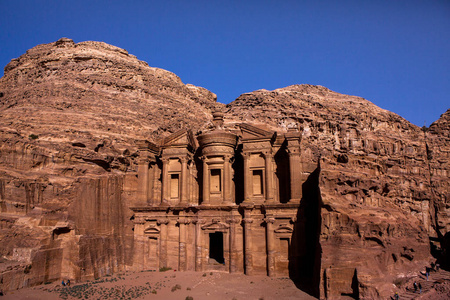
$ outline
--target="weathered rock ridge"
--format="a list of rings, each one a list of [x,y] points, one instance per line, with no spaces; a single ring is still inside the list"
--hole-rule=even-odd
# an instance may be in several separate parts
[[[155,141],[182,128],[203,129],[212,119],[212,109],[223,108],[227,124],[243,122],[260,123],[279,133],[294,128],[302,132],[302,162],[306,175],[316,174],[320,193],[319,202],[305,198],[303,215],[309,234],[300,243],[311,258],[311,265],[304,266],[301,288],[321,297],[335,297],[324,293],[324,285],[333,285],[327,290],[369,298],[384,297],[393,290],[393,281],[422,269],[437,255],[443,264],[448,263],[450,240],[450,185],[448,179],[450,168],[450,109],[428,128],[422,129],[360,97],[339,94],[321,86],[296,85],[271,91],[262,90],[244,94],[226,106],[216,102],[216,96],[205,89],[184,83],[175,75],[167,71],[150,67],[122,49],[99,42],[75,43],[67,38],[56,42],[34,47],[5,67],[5,74],[0,80],[0,171],[1,241],[0,287],[5,290],[68,278],[79,280],[91,279],[127,269],[133,264],[132,206],[136,204],[137,139]],[[346,283],[356,278],[358,288],[349,290]]]

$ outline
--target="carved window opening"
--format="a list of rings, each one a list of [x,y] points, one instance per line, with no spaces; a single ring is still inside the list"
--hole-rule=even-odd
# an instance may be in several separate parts
[[[262,195],[264,194],[263,189],[264,191],[263,178],[263,170],[253,170],[253,174],[252,178],[253,182],[253,194],[256,195]]]
[[[215,232],[213,233],[209,233],[209,255],[210,263],[215,263],[224,264],[225,260],[224,259],[223,238],[223,233],[221,232]]]
[[[172,199],[176,199],[179,198],[179,176],[180,178],[179,174],[171,174],[170,177],[170,196]]]
[[[210,178],[210,189],[211,193],[220,193],[222,190],[222,178],[221,169],[211,169]]]

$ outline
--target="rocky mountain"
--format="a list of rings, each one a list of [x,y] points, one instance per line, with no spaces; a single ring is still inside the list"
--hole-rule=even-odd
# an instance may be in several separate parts
[[[378,297],[381,290],[389,290],[392,283],[400,274],[405,277],[414,270],[422,269],[430,258],[430,245],[435,250],[441,246],[437,241],[449,230],[448,135],[448,111],[427,130],[418,128],[394,113],[381,109],[363,98],[339,94],[324,87],[305,85],[296,85],[272,91],[261,90],[242,95],[227,107],[227,112],[232,118],[244,121],[262,122],[275,129],[299,126],[303,133],[302,142],[304,164],[311,165],[310,172],[314,170],[315,164],[320,167],[319,185],[322,203],[320,226],[321,269],[356,267],[370,297]]]
[[[216,96],[208,90],[184,83],[174,73],[151,67],[122,49],[99,42],[84,42],[75,44],[72,40],[64,38],[56,42],[34,47],[5,67],[5,74],[0,80],[0,171],[1,241],[0,285],[6,290],[58,280],[62,277],[85,279],[95,278],[126,269],[132,264],[133,231],[131,206],[136,203],[136,179],[137,141],[146,139],[154,142],[182,128],[200,130],[212,120],[212,110],[219,108],[224,111],[226,123],[259,123],[281,133],[293,128],[302,132],[302,166],[308,174],[317,173],[320,203],[306,203],[304,218],[311,234],[303,241],[305,250],[317,256],[318,264],[305,282],[319,285],[328,279],[338,283],[340,279],[333,270],[358,270],[357,279],[362,296],[369,298],[384,297],[393,290],[393,283],[421,270],[433,260],[432,253],[445,265],[450,245],[450,187],[448,183],[450,146],[450,109],[428,128],[420,128],[360,97],[339,94],[321,86],[295,85],[271,91],[261,90],[244,94],[226,106],[216,102]]]
[[[124,269],[131,258],[133,231],[132,233],[131,212],[126,208],[133,203],[126,200],[127,193],[123,185],[125,174],[133,178],[138,140],[154,141],[181,128],[202,126],[212,119],[211,109],[222,104],[216,103],[216,95],[200,87],[185,84],[173,73],[152,67],[121,49],[101,42],[84,42],[75,44],[72,40],[64,38],[53,43],[36,46],[20,57],[11,61],[5,68],[5,74],[0,80],[0,186],[2,261],[0,269],[4,290],[51,281],[62,276],[77,277],[82,269],[93,278]]]

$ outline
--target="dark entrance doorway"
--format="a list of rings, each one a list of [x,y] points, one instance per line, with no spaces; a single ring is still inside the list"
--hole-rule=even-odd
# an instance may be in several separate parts
[[[218,263],[223,264],[224,262],[223,238],[223,233],[221,232],[216,232],[212,233],[209,233],[210,242],[209,245],[209,258],[214,260]]]

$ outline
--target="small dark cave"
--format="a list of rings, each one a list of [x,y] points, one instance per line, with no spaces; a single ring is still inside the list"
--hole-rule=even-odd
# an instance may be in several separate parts
[[[297,213],[297,220],[294,225],[291,241],[289,263],[289,276],[296,286],[301,290],[315,297],[320,298],[320,279],[321,259],[322,249],[319,241],[321,224],[321,209],[322,203],[319,185],[320,165],[309,175],[309,176],[302,186],[303,195]]]
[[[440,269],[441,268],[447,271],[450,271],[450,232],[448,232],[444,235],[440,235],[439,238],[435,239],[435,242],[438,242],[440,245],[440,250],[436,245],[436,243],[431,243],[431,239],[430,237],[431,253],[436,259],[436,263],[440,265]]]

